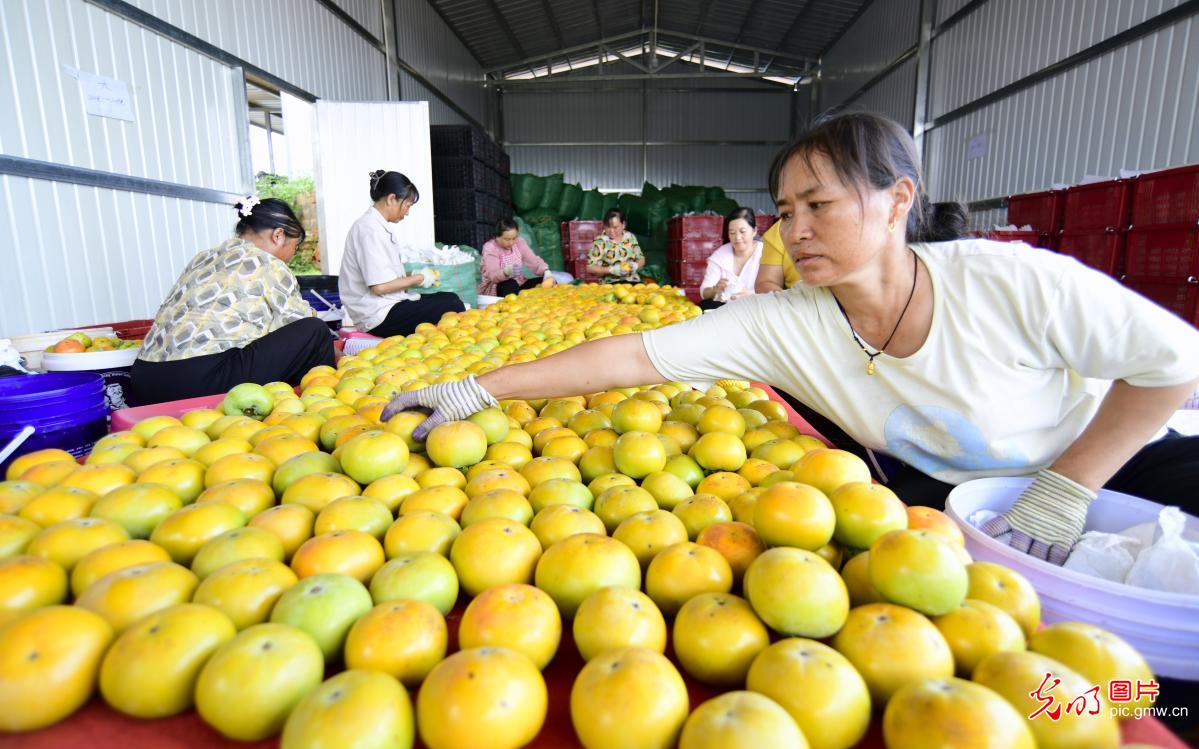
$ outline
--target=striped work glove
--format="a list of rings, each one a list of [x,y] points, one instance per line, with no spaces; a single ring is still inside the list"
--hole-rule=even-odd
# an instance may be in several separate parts
[[[421,442],[433,428],[447,421],[462,420],[481,410],[499,405],[495,398],[478,383],[473,374],[457,382],[436,384],[416,390],[401,393],[393,398],[381,413],[381,421],[385,422],[398,413],[417,407],[432,409],[432,414],[413,431],[412,438]]]
[[[1067,477],[1048,469],[1039,471],[1034,481],[1023,493],[1008,511],[984,523],[980,529],[992,538],[1011,532],[1008,545],[1032,556],[1060,566],[1065,562],[1072,548],[1083,532],[1089,505],[1097,497],[1095,493]]]

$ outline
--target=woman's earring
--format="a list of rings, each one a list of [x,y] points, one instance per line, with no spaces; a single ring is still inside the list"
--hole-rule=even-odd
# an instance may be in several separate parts
[[[894,233],[896,226],[896,219],[892,218],[888,225],[888,233]]]

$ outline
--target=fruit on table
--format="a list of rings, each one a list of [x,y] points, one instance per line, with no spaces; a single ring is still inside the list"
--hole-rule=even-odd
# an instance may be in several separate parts
[[[161,610],[142,619],[119,636],[105,656],[100,670],[99,689],[105,700],[120,712],[139,718],[158,718],[180,713],[192,706],[195,684],[204,665],[217,649],[236,635],[234,624],[217,609],[194,603],[181,603]]]
[[[59,565],[44,558],[26,555],[0,560],[0,626],[27,611],[64,602],[67,594],[67,575]]]
[[[112,627],[100,616],[86,609],[74,606],[50,606],[29,612],[0,627],[0,731],[30,731],[48,726],[65,718],[84,705],[92,693],[103,656],[113,637]]]
[[[318,645],[325,661],[331,661],[340,655],[347,635],[354,622],[371,609],[374,604],[365,586],[354,578],[343,574],[322,574],[302,579],[286,591],[275,604],[270,617],[272,623],[285,624],[300,630]]]
[[[258,741],[277,734],[296,705],[322,682],[325,662],[318,645],[302,630],[281,623],[265,623],[249,627],[218,649],[204,667],[196,684],[195,699],[197,711],[203,720],[227,738],[240,741]]]
[[[196,604],[217,609],[244,634],[286,611],[283,598],[305,588],[275,549],[304,573],[333,569],[371,580],[369,593],[350,576],[359,605],[330,604],[327,612],[294,616],[324,642],[321,624],[338,623],[328,658],[343,654],[351,668],[387,671],[414,689],[446,661],[446,613],[465,589],[472,598],[463,645],[503,641],[531,654],[518,656],[526,676],[551,658],[556,638],[520,621],[522,608],[484,615],[509,590],[530,591],[545,622],[571,618],[577,647],[592,662],[628,646],[663,652],[668,642],[662,610],[642,590],[642,570],[684,537],[656,538],[651,519],[694,536],[714,566],[730,569],[730,587],[742,571],[746,601],[719,589],[683,591],[669,604],[664,590],[688,586],[687,574],[645,582],[669,609],[681,607],[675,649],[687,669],[713,682],[748,668],[747,686],[774,699],[806,733],[811,746],[848,747],[861,738],[870,710],[869,691],[893,672],[917,680],[926,674],[904,659],[962,669],[991,651],[974,641],[987,630],[987,604],[966,604],[941,616],[946,636],[913,610],[893,608],[924,623],[886,647],[833,639],[851,658],[810,640],[791,639],[761,650],[763,622],[780,632],[830,637],[850,618],[848,601],[879,600],[869,573],[871,555],[830,541],[810,550],[784,546],[767,550],[753,522],[759,499],[770,490],[783,495],[803,476],[860,509],[811,518],[793,512],[795,524],[850,541],[902,527],[883,494],[852,480],[865,466],[799,433],[765,394],[734,381],[701,393],[679,382],[543,401],[506,401],[448,434],[438,461],[410,433],[426,416],[414,410],[380,425],[381,407],[397,393],[548,355],[586,339],[650,328],[690,317],[687,302],[663,299],[656,316],[631,307],[651,296],[636,287],[617,291],[581,288],[528,291],[489,310],[455,314],[306,375],[298,399],[284,383],[263,386],[276,402],[263,421],[216,412],[152,418],[101,442],[85,468],[59,454],[28,460],[27,481],[0,485],[0,511],[36,507],[39,520],[77,518],[56,481],[100,497],[160,474],[173,509],[190,500],[242,518],[230,528],[197,527],[185,550],[204,579],[193,595]],[[169,557],[161,546],[142,540],[107,545],[75,564],[91,581]],[[1030,610],[1018,577],[1002,580],[981,564],[967,570],[971,598],[989,601],[1025,625]],[[943,534],[959,563],[966,563],[956,528],[942,513],[905,511],[905,526]],[[731,705],[701,739],[729,730],[748,740],[755,727],[735,716],[768,714]],[[164,541],[178,521],[148,511],[119,519],[140,522],[138,533]],[[0,555],[22,551],[32,532],[0,517]],[[733,602],[737,623],[725,627],[693,613],[716,599]],[[642,454],[625,449],[618,467],[616,449],[642,438],[664,465],[640,478]],[[621,725],[652,726],[652,699],[616,710]],[[382,435],[392,450],[385,469],[359,448]],[[252,716],[282,718],[291,708],[247,698]],[[270,548],[264,559],[238,541],[243,523]],[[369,560],[360,559],[329,539],[347,538],[373,550]],[[223,731],[237,730],[214,714],[213,698],[200,714]],[[278,732],[281,723],[258,722],[256,731]],[[434,572],[423,602],[421,571]],[[401,442],[408,455],[402,468],[396,458]],[[941,638],[941,648],[926,648],[931,635]],[[491,734],[471,745],[494,745]],[[466,445],[469,461],[452,453]]]
[[[785,709],[800,727],[813,749],[847,749],[857,744],[866,733],[871,719],[871,701],[867,686],[861,675],[845,657],[830,647],[814,640],[799,638],[788,638],[770,645],[753,660],[746,678],[746,689],[769,696]]]
[[[1123,639],[1096,626],[1080,622],[1062,622],[1050,625],[1038,631],[1030,638],[1029,649],[1058,661],[1082,675],[1092,684],[1105,685],[1117,680],[1127,681],[1134,685],[1132,699],[1120,706],[1132,709],[1143,709],[1152,705],[1156,697],[1156,690],[1147,690],[1137,699],[1135,684],[1153,682],[1153,672],[1143,657]]]
[[[558,648],[562,630],[561,617],[552,599],[538,588],[525,584],[514,584],[490,588],[474,598],[463,613],[458,634],[460,648],[465,649],[490,646],[509,648],[527,656],[539,670],[543,670],[552,659]]]
[[[953,655],[941,632],[924,616],[908,608],[887,603],[864,605],[851,610],[845,623],[832,640],[833,647],[848,659],[866,682],[874,705],[881,707],[902,687],[925,678],[951,677],[954,671]]]
[[[1038,746],[1029,727],[1029,721],[994,691],[973,682],[956,678],[934,678],[913,682],[900,689],[887,705],[883,719],[883,732],[886,745],[892,749],[935,749],[968,746],[984,749],[1034,749]]]
[[[548,697],[544,679],[533,663],[524,655],[503,647],[484,647],[459,651],[437,664],[423,683],[417,697],[417,723],[421,740],[430,749],[449,749],[459,747],[491,747],[495,749],[516,749],[528,743],[539,733],[546,718]]]
[[[441,554],[426,550],[418,550],[399,554],[382,566],[370,581],[370,593],[375,603],[399,600],[414,600],[428,603],[445,616],[451,611],[459,596],[459,580],[452,564]]]
[[[960,606],[967,595],[970,584],[966,567],[950,543],[943,540],[941,536],[926,530],[904,530],[891,531],[879,537],[871,547],[868,565],[870,580],[882,596],[889,601],[906,606],[929,616],[937,616],[949,613]]]
[[[769,633],[748,603],[740,597],[727,593],[706,593],[692,597],[680,608],[674,622],[672,641],[675,654],[685,672],[705,683],[728,687],[743,684],[751,664],[758,654],[769,645]]]
[[[674,746],[689,712],[689,700],[685,683],[671,662],[656,651],[636,647],[604,652],[588,662],[579,673],[570,692],[571,719],[577,735],[585,747],[633,746],[646,749],[666,749]]]
[[[384,674],[363,670],[347,670],[327,680],[303,698],[287,718],[280,742],[281,749],[331,749],[335,747],[388,748],[412,747],[415,736],[413,708],[407,692],[396,680]]]
[[[1105,749],[1119,746],[1120,734],[1118,722],[1109,710],[1105,685],[1092,683],[1089,679],[1052,658],[1029,651],[996,653],[983,660],[976,669],[973,678],[975,682],[993,690],[1006,699],[1027,722],[1036,740],[1036,745],[1045,749],[1067,749],[1072,748]],[[1073,709],[1065,708],[1076,701]]]
[[[222,405],[223,412],[228,415],[242,415],[260,421],[270,414],[275,402],[274,396],[262,386],[254,383],[243,383],[231,389],[226,395]]]
[[[963,678],[970,678],[979,662],[995,652],[1024,650],[1026,645],[1025,637],[1018,623],[1008,614],[994,605],[978,600],[966,599],[960,607],[946,614],[932,618],[933,622],[941,632],[953,653],[957,674]]]
[[[407,686],[416,689],[434,667],[446,657],[448,634],[445,616],[431,605],[419,600],[393,600],[378,604],[354,624],[347,637],[344,650],[347,668],[384,672]]]
[[[829,637],[843,628],[849,613],[849,598],[844,582],[828,563],[813,552],[794,548],[776,547],[761,554],[748,566],[743,582],[745,594],[755,611],[769,627],[782,634],[815,638]]]
[[[88,587],[75,602],[76,606],[89,609],[103,616],[118,635],[143,617],[162,609],[189,601],[198,583],[196,575],[186,568],[172,562],[150,562],[117,570],[106,575]]]
[[[758,693],[746,691],[735,691],[726,693],[704,702],[691,713],[684,725],[679,743],[679,749],[722,749],[733,746],[746,747],[787,747],[791,749],[808,749],[809,744],[793,718],[773,700]]]

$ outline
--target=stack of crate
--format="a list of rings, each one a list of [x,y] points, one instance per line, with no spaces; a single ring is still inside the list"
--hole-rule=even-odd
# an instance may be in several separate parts
[[[561,223],[561,240],[563,259],[566,268],[574,277],[588,281],[597,280],[586,272],[587,258],[595,237],[603,232],[603,222],[596,220],[574,220]]]
[[[480,129],[467,125],[440,125],[430,127],[432,158],[433,194],[436,239],[446,244],[463,244],[478,248],[494,235],[495,224],[499,219],[512,217],[508,155]]]
[[[1072,186],[1065,191],[1062,227],[1058,240],[1058,251],[1102,272],[1117,278],[1121,277],[1123,271],[1132,186],[1132,180],[1117,179]]]
[[[1143,174],[1136,179],[1131,196],[1130,226],[1126,234],[1125,284],[1199,327],[1199,164]]]
[[[1009,198],[1007,222],[1019,229],[1007,231],[999,230],[986,233],[988,237],[999,241],[1020,242],[1045,249],[1056,250],[1058,238],[1062,225],[1065,202],[1065,190],[1050,190],[1038,192],[1014,195]],[[1022,230],[1023,226],[1028,226],[1031,230]]]
[[[761,238],[771,227],[777,220],[777,216],[770,214],[763,214],[757,213],[755,216],[755,228],[757,237]]]
[[[667,270],[674,283],[685,291],[689,297],[694,298],[703,279],[709,255],[724,243],[725,230],[723,217],[716,215],[682,215],[673,217],[668,221]]]

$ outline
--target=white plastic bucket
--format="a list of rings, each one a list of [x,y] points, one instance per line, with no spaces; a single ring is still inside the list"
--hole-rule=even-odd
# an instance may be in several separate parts
[[[967,482],[950,491],[945,512],[959,524],[965,536],[967,549],[976,560],[999,563],[1026,576],[1040,594],[1044,622],[1079,621],[1091,623],[1117,634],[1137,648],[1158,675],[1191,680],[1199,680],[1199,597],[1136,587],[1101,579],[1049,564],[1015,550],[982,533],[965,519],[980,510],[1006,511],[1032,481],[1024,478],[989,478]],[[1131,495],[1102,490],[1088,512],[1086,529],[1114,533],[1142,523],[1154,522],[1163,506]],[[1187,515],[1187,537],[1199,538],[1199,518]]]
[[[139,347],[108,351],[75,353],[45,353],[42,359],[42,365],[47,372],[74,372],[83,371],[94,372],[103,376],[106,403],[110,411],[127,408],[131,381],[131,368],[140,351]]]
[[[105,337],[114,335],[114,330],[110,327],[98,327],[73,330],[67,330],[14,336],[10,338],[14,347],[26,361],[27,367],[31,370],[42,370],[41,362],[46,348],[55,344],[74,333],[81,332],[91,337]]]

